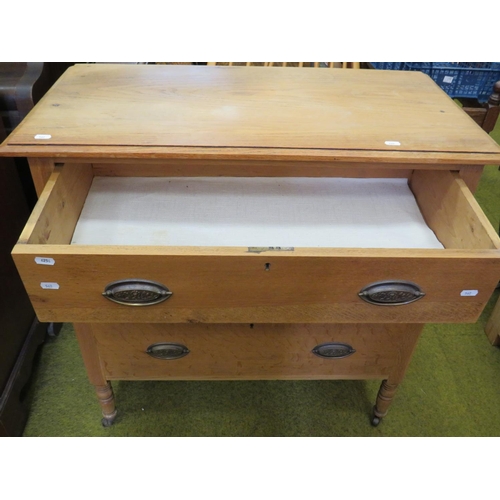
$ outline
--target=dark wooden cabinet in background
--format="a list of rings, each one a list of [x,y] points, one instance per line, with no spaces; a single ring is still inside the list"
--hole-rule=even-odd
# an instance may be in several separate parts
[[[28,416],[28,408],[23,397],[23,391],[32,371],[33,361],[38,347],[44,340],[48,325],[39,323],[26,293],[11,256],[11,251],[19,236],[36,201],[36,196],[26,159],[0,158],[0,436],[21,436]],[[0,63],[0,143],[19,124],[37,102],[71,63]]]
[[[21,392],[29,377],[36,349],[44,339],[46,325],[39,324],[11,257],[10,253],[30,213],[27,199],[19,173],[14,161],[1,157],[0,162],[0,332],[0,436],[17,436],[21,434],[27,418],[27,409],[22,401]],[[5,130],[0,122],[0,139],[5,139]]]

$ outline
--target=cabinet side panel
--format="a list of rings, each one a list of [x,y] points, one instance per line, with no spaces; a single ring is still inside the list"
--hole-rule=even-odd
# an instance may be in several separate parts
[[[412,176],[410,186],[416,198],[420,209],[428,225],[433,231],[446,248],[467,249],[500,249],[500,239],[477,203],[464,181],[457,176],[449,172],[435,171],[415,171]]]
[[[30,244],[69,244],[74,230],[93,179],[91,164],[76,164],[69,167],[57,168],[47,183],[45,188],[33,213],[37,218],[31,217],[27,226],[28,231],[23,234],[23,239],[27,237]]]

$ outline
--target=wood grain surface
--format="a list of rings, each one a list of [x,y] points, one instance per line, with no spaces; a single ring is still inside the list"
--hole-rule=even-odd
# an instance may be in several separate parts
[[[247,324],[175,325],[143,324],[93,324],[92,328],[99,356],[104,360],[103,369],[107,379],[136,380],[173,380],[298,379],[337,379],[402,378],[422,325],[330,324],[307,325]],[[187,356],[174,360],[154,359],[146,353],[148,346],[161,342],[181,343],[191,350]],[[340,359],[327,359],[319,357],[311,352],[315,346],[328,342],[341,342],[352,346],[356,352],[348,357]]]
[[[435,233],[446,248],[455,248],[500,249],[500,238],[492,226],[464,181],[455,174],[445,171],[415,171],[411,177],[410,186],[415,196],[420,209],[429,227],[433,229]]]
[[[37,314],[42,321],[110,322],[277,322],[472,322],[476,320],[497,284],[500,273],[500,256],[497,250],[420,250],[326,250],[322,256],[314,256],[314,251],[280,252],[257,255],[236,248],[234,256],[219,254],[223,249],[194,249],[189,256],[189,249],[167,249],[160,247],[120,247],[101,247],[29,245],[17,245],[12,254]],[[173,297],[159,304],[145,307],[133,307],[116,304],[101,295],[109,282],[133,278],[160,282],[173,292]],[[427,296],[414,303],[402,306],[375,306],[362,301],[357,294],[370,283],[392,279],[413,281],[422,287]],[[54,258],[56,265],[46,266],[35,264],[35,256]],[[57,290],[41,289],[41,282],[55,282],[60,286]],[[460,295],[463,290],[478,290],[477,295],[465,297]]]
[[[406,153],[450,155],[465,153],[474,164],[474,153],[486,156],[493,162],[500,158],[499,146],[427,76],[418,72],[373,71],[369,70],[351,71],[291,68],[123,65],[75,65],[67,71],[8,140],[10,146],[24,146],[24,150],[54,152],[61,146],[67,153],[80,146],[88,156],[92,151],[110,155],[116,148],[134,148],[137,155],[151,155],[153,148],[186,148],[192,155],[198,148],[244,150],[251,156],[255,149],[272,155],[284,150],[290,155],[327,152],[327,156],[333,153],[397,153],[404,158]],[[37,134],[50,135],[50,139],[34,140]]]

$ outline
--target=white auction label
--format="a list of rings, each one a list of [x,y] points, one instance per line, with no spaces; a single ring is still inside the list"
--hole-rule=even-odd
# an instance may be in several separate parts
[[[478,294],[478,290],[464,290],[459,294],[462,296],[476,296]]]
[[[54,282],[41,282],[40,285],[43,289],[52,289],[56,290],[60,288],[59,284]]]
[[[385,144],[389,146],[399,146],[402,144],[398,141],[385,141]]]
[[[446,83],[452,83],[454,78],[454,77],[449,76],[445,76],[443,79],[443,82]]]
[[[36,134],[34,137],[35,139],[40,140],[44,140],[51,139],[51,135],[49,134]]]
[[[55,264],[55,260],[53,258],[41,257],[35,257],[35,261],[37,264],[44,265],[53,265]]]

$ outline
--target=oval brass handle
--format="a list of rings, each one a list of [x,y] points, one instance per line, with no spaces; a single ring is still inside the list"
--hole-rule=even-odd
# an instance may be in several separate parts
[[[333,358],[338,359],[347,357],[355,353],[356,351],[351,345],[343,343],[335,342],[331,342],[318,345],[312,349],[312,353],[319,357],[324,358]]]
[[[397,280],[391,281],[383,281],[370,284],[363,288],[358,295],[362,299],[371,304],[378,305],[402,305],[411,303],[422,298],[426,295],[417,284],[407,281]]]
[[[147,349],[146,353],[155,358],[165,360],[173,360],[181,358],[185,356],[190,352],[188,348],[181,344],[163,342],[150,345]]]
[[[113,302],[124,305],[135,306],[145,306],[157,304],[166,300],[173,294],[166,286],[159,283],[147,280],[137,279],[127,279],[113,282],[106,285],[105,289],[102,295]]]

